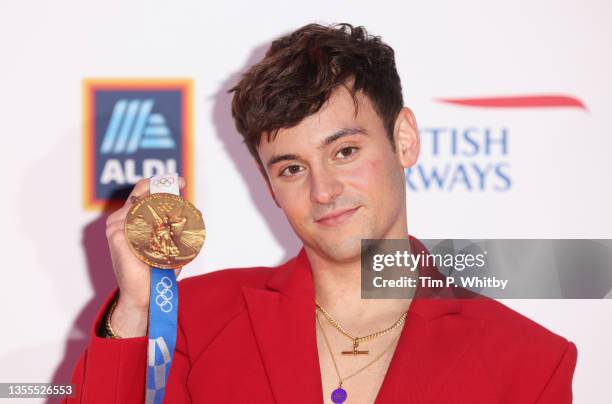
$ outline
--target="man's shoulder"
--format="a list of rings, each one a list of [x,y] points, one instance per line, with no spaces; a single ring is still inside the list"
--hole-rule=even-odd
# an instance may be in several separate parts
[[[262,266],[256,267],[228,268],[182,279],[178,282],[179,296],[179,312],[178,316],[179,326],[186,340],[189,352],[197,356],[202,352],[214,341],[226,332],[236,328],[240,330],[248,326],[248,313],[243,292],[244,288],[266,289],[266,283],[273,274],[283,266],[275,267],[268,267]]]
[[[189,293],[200,291],[230,291],[244,286],[251,287],[265,287],[265,284],[275,271],[279,269],[282,265],[273,267],[269,266],[238,267],[234,268],[227,268],[185,278],[180,280],[179,284]]]
[[[462,300],[462,313],[469,317],[482,320],[488,334],[510,338],[517,336],[533,338],[537,341],[541,340],[551,344],[561,344],[568,343],[565,338],[557,334],[523,314],[522,314],[497,300],[482,296],[474,298]]]
[[[181,301],[188,305],[205,309],[209,306],[217,306],[230,307],[234,305],[240,307],[244,307],[242,293],[244,287],[248,288],[265,289],[268,281],[273,274],[283,266],[281,265],[276,267],[262,266],[250,267],[228,268],[185,278],[179,281],[179,292]]]
[[[479,321],[481,325],[478,341],[478,349],[487,367],[495,374],[502,377],[514,374],[535,375],[552,375],[563,359],[575,361],[576,353],[576,347],[572,342],[542,325],[502,303],[496,300],[484,297],[479,297],[472,299],[463,299],[462,304],[462,314],[469,318]]]

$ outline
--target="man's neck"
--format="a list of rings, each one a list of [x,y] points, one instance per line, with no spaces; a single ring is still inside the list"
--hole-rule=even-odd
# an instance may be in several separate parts
[[[335,316],[337,321],[351,328],[354,333],[364,335],[386,327],[407,311],[411,301],[410,299],[361,299],[361,259],[359,255],[350,261],[336,262],[328,260],[306,247],[306,251],[312,271],[316,300],[323,308]],[[408,239],[407,231],[403,234],[399,233],[389,238],[402,239]]]

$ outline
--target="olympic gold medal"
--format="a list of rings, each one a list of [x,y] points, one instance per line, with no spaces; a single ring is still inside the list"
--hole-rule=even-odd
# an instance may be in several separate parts
[[[205,237],[205,227],[201,212],[187,200],[179,196],[168,193],[153,193],[137,201],[127,214],[125,225],[125,233],[128,244],[135,255],[142,261],[151,266],[166,269],[180,268],[195,258],[202,248]]]

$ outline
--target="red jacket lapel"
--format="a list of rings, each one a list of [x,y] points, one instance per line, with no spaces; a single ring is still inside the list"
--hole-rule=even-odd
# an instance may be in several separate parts
[[[323,402],[320,370],[316,342],[314,288],[308,260],[302,247],[299,254],[287,263],[276,270],[276,274],[268,282],[268,290],[245,288],[243,290],[255,335],[275,399],[279,403],[305,403],[310,404]]]
[[[481,322],[462,315],[461,299],[453,298],[457,291],[447,287],[439,289],[423,287],[419,283],[414,297],[410,305],[407,318],[395,352],[376,400],[376,404],[391,403],[412,403],[419,404],[436,402],[435,398],[451,374],[459,369],[462,358],[470,346],[477,338]],[[438,279],[443,279],[442,275],[435,267],[427,266],[419,268],[419,276],[427,276]],[[426,247],[417,239],[410,236],[411,249],[413,253],[428,253]]]
[[[461,360],[472,342],[476,340],[480,324],[478,320],[468,319],[461,315],[461,305],[458,300],[425,298],[415,298],[411,304],[407,318],[395,352],[376,400],[376,404],[391,403],[412,403],[419,404],[436,402],[436,395],[453,372],[460,368]]]

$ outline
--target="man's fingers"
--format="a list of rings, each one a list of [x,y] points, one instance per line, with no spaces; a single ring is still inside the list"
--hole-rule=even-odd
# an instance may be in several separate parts
[[[127,206],[131,206],[136,202],[137,198],[141,198],[149,194],[149,188],[150,178],[143,178],[137,182],[127,198],[125,204]]]
[[[149,190],[150,179],[148,178],[143,178],[136,183],[133,189],[130,194],[131,197],[131,195],[135,195],[137,196]]]

